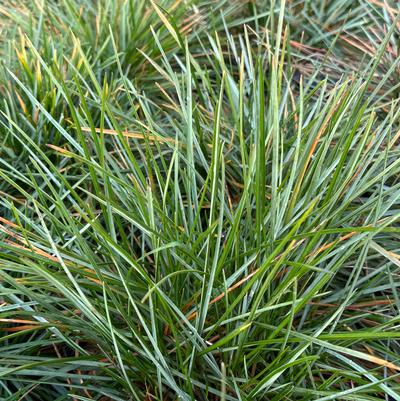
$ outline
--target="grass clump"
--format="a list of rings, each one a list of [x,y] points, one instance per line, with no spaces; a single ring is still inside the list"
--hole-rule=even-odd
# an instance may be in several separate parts
[[[8,38],[1,47],[6,61],[2,66],[0,123],[1,157],[0,245],[1,339],[0,397],[5,400],[387,400],[399,400],[399,249],[399,100],[391,83],[399,65],[392,46],[399,29],[396,17],[386,4],[347,2],[346,18],[339,14],[334,34],[326,20],[325,2],[241,3],[240,10],[229,2],[185,2],[110,1],[88,2],[75,0],[62,2],[45,1],[26,6],[27,20],[9,6],[3,10]],[[388,25],[380,39],[370,44],[373,53],[359,59],[345,44],[348,35],[368,38],[381,17]],[[196,13],[202,18],[187,28]],[[391,66],[384,61],[393,56]]]

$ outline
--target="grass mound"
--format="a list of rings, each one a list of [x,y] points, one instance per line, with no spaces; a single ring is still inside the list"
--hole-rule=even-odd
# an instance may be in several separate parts
[[[3,22],[0,123],[0,398],[6,400],[235,400],[400,400],[399,323],[400,224],[398,57],[399,9],[386,3],[349,1],[317,2],[134,1],[38,0],[32,3],[0,5]]]

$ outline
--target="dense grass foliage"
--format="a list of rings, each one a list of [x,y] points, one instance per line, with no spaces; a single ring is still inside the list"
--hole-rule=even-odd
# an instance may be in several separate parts
[[[399,276],[400,272],[400,157],[399,61],[398,48],[400,8],[383,1],[258,1],[39,0],[21,3],[1,2],[0,139],[0,399],[12,401],[111,400],[234,400],[358,400],[400,400]]]

